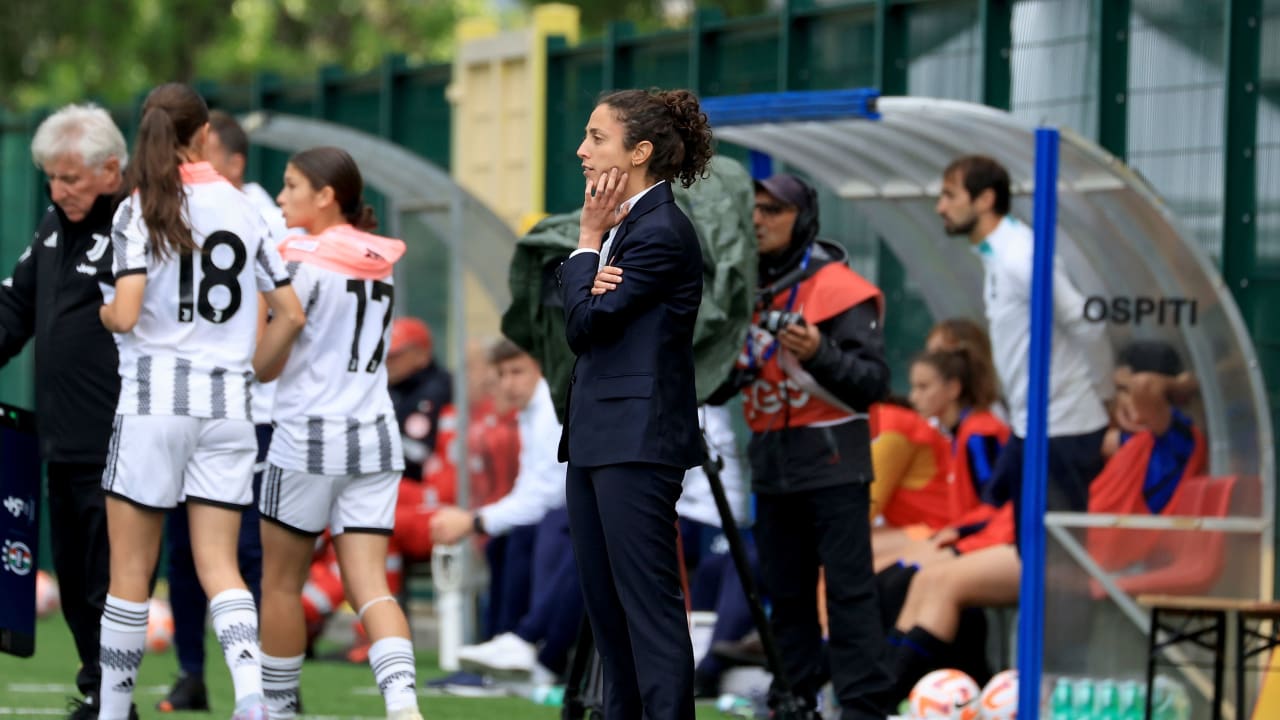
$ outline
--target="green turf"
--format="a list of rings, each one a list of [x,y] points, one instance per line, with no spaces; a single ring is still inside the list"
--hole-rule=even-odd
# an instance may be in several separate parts
[[[78,662],[70,634],[60,615],[39,621],[36,655],[25,660],[0,653],[0,717],[58,717],[54,711],[64,708],[72,691]],[[303,668],[302,695],[307,718],[362,720],[386,717],[368,666],[334,661],[309,661]],[[233,706],[231,681],[219,649],[211,635],[207,637],[206,677],[214,713],[160,713],[153,709],[178,670],[173,651],[146,655],[140,673],[136,696],[141,718],[227,718]],[[476,699],[426,695],[420,697],[420,706],[426,720],[548,720],[559,717],[559,708],[541,707],[521,697]],[[419,683],[444,674],[436,664],[435,650],[421,649],[417,652]],[[699,707],[698,716],[704,720],[721,717],[712,706]]]

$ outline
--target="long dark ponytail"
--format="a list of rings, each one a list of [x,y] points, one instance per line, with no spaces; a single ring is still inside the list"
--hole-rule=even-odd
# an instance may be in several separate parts
[[[167,83],[152,89],[144,102],[132,158],[126,172],[123,193],[130,194],[136,190],[140,197],[142,218],[150,236],[152,253],[159,259],[172,254],[186,254],[198,250],[190,228],[182,214],[185,198],[179,166],[183,161],[180,151],[190,145],[196,134],[208,121],[209,111],[203,98],[188,86],[178,83]]]

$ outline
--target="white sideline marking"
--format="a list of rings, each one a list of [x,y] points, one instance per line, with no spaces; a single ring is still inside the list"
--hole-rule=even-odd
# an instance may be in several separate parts
[[[10,683],[6,686],[9,692],[22,693],[63,694],[74,694],[79,695],[78,687],[70,684],[48,683]]]
[[[68,711],[64,708],[33,708],[0,706],[0,717],[64,716]],[[299,717],[303,720],[385,720],[381,717],[359,716],[349,716],[315,715],[307,714]]]
[[[469,694],[465,691],[450,691],[438,688],[419,687],[416,691],[417,697],[424,698],[449,697],[453,698],[484,699],[503,698],[508,697],[527,698],[529,694],[520,692],[512,688],[506,688],[498,685],[493,687],[480,689],[475,694]],[[352,695],[361,696],[381,696],[381,691],[374,687],[360,687],[349,690]]]
[[[60,683],[8,683],[7,690],[12,693],[39,694],[58,694],[79,697],[80,693],[76,685]],[[138,688],[135,694],[156,695],[163,695],[167,694],[169,687],[161,685]]]

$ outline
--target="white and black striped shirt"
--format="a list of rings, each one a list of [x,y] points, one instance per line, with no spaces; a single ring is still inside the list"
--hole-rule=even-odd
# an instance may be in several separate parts
[[[389,263],[387,276],[379,280],[364,280],[307,262],[288,262],[294,288],[304,306],[307,321],[278,380],[273,415],[275,429],[268,458],[271,464],[284,469],[324,475],[353,475],[404,470],[400,433],[388,389],[384,356],[389,346],[389,327],[393,309],[394,288]],[[349,239],[364,235],[347,225],[324,232],[319,242],[329,233]]]
[[[252,358],[257,334],[259,291],[268,292],[290,282],[283,263],[270,242],[266,221],[241,192],[211,169],[207,162],[182,165],[185,197],[184,214],[200,252],[187,254],[170,253],[162,259],[154,256],[148,231],[140,213],[141,200],[137,193],[126,199],[116,211],[113,229],[114,277],[145,272],[147,283],[139,319],[132,332],[116,335],[121,383],[117,415],[178,415],[204,418],[253,420],[251,405]]]
[[[249,201],[261,212],[270,232],[272,247],[275,248],[289,232],[281,210],[269,193],[256,183],[245,183],[241,190]],[[274,402],[275,382],[263,383],[255,381],[251,388],[253,415],[254,421],[261,424],[270,422]]]

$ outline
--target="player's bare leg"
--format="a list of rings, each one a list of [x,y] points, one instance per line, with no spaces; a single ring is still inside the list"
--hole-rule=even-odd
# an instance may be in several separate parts
[[[376,681],[383,693],[389,718],[396,720],[411,720],[419,718],[416,694],[416,674],[410,628],[404,613],[390,591],[386,580],[385,567],[389,536],[371,533],[347,532],[335,537],[334,541],[348,599],[359,612],[360,618],[372,642],[369,657]]]
[[[262,604],[261,608],[264,692],[271,720],[288,720],[295,717],[299,707],[299,684],[306,643],[306,633],[301,597],[315,543],[312,537],[285,528],[276,523],[264,520],[260,524],[263,554]]]
[[[117,497],[107,496],[106,503],[110,552],[110,582],[102,619],[100,661],[102,676],[99,694],[99,719],[104,720],[126,720],[131,717],[134,688],[145,648],[148,619],[148,603],[150,582],[158,557],[164,517],[161,511],[142,508]]]

